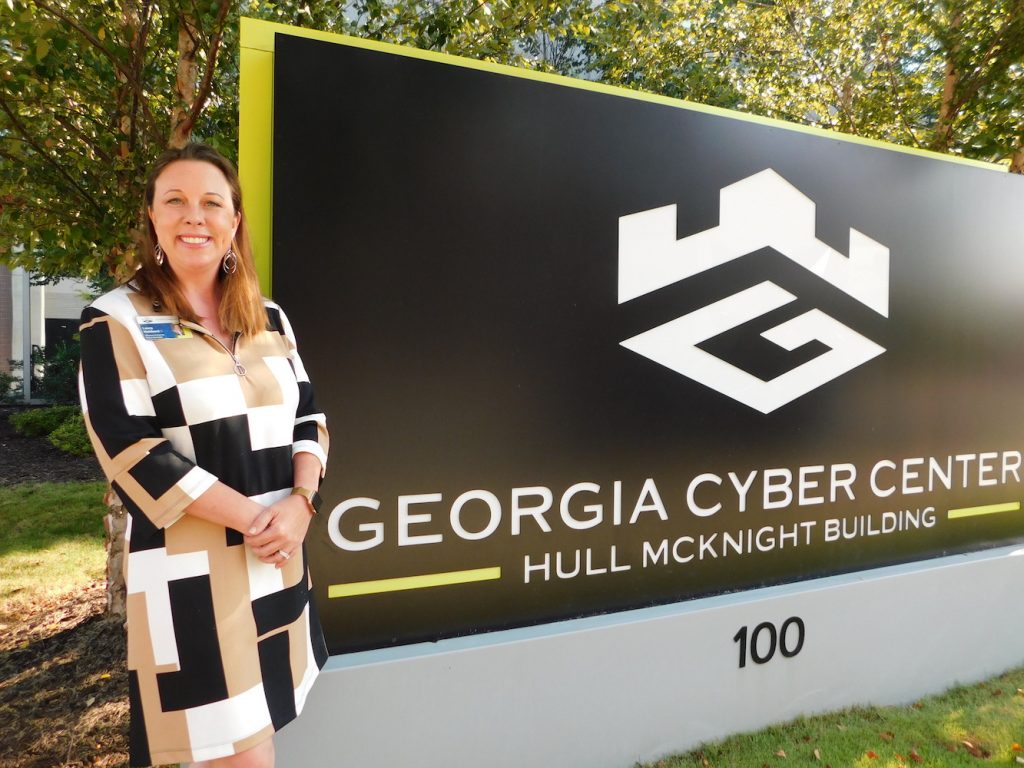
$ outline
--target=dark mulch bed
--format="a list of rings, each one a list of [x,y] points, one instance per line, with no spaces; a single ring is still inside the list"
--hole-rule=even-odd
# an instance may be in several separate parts
[[[63,453],[45,439],[24,437],[16,432],[9,421],[9,415],[24,409],[19,407],[0,406],[0,484],[9,485],[22,482],[96,480],[104,478],[95,457],[76,457]]]
[[[71,594],[37,600],[29,605],[20,605],[19,616],[0,633],[0,765],[9,768],[83,768],[87,766],[126,766],[128,708],[124,634],[120,623],[104,619],[105,597],[104,582],[96,581]]]

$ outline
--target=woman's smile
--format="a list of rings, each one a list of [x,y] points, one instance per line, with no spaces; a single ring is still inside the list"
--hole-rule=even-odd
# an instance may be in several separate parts
[[[208,236],[194,235],[182,235],[178,237],[185,245],[202,246],[210,242],[212,238]]]

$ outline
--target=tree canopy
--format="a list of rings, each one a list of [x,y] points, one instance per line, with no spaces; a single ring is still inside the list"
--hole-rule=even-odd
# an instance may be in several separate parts
[[[636,52],[636,62],[624,69],[622,76],[648,90],[678,82],[677,94],[742,110],[907,145],[1020,166],[1024,159],[1024,2],[1013,0],[970,2],[964,0],[786,0],[726,3],[703,0],[678,0],[671,4],[651,3],[661,14],[661,34],[650,34],[652,12],[646,12],[629,44]]]
[[[0,0],[0,165],[0,261],[52,278],[69,275],[126,274],[131,265],[146,169],[160,151],[198,136],[234,157],[237,143],[238,16],[245,15],[611,83],[901,144],[1006,164],[1010,170],[1024,173],[1024,0],[631,0],[627,1],[455,0],[277,0],[95,0]]]

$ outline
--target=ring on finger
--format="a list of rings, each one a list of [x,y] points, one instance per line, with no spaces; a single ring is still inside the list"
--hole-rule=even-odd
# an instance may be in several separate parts
[[[288,560],[290,558],[290,554],[285,551],[282,549],[283,550],[279,550],[277,554],[281,556],[284,560]]]

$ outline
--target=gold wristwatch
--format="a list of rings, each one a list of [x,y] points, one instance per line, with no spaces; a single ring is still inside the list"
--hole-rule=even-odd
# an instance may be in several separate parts
[[[305,498],[310,508],[311,513],[315,515],[319,512],[322,505],[322,499],[317,491],[302,487],[294,487],[291,492],[292,495],[299,495]]]

